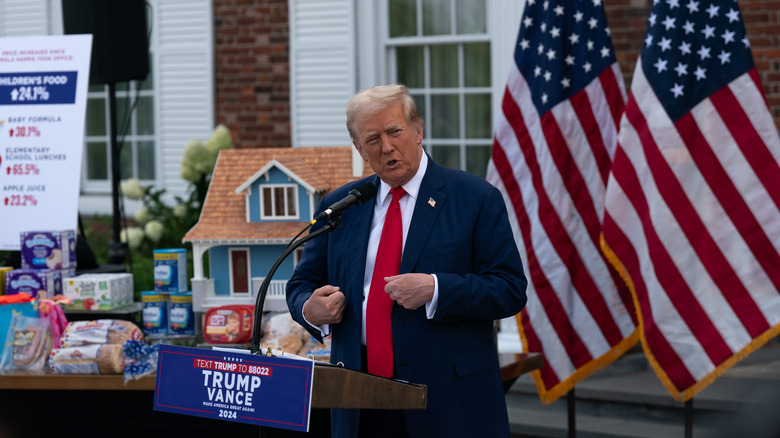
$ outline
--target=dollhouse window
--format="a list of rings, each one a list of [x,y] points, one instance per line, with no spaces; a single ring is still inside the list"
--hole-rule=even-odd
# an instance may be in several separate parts
[[[261,219],[299,219],[298,204],[298,191],[296,185],[264,185],[261,190],[261,197],[260,201],[261,211]]]

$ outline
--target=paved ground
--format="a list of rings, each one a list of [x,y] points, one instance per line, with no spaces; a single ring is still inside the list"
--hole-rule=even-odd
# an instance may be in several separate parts
[[[640,350],[635,352],[577,385],[576,437],[684,437],[684,404],[674,401],[655,374],[649,367]],[[744,359],[693,398],[693,438],[714,437],[780,437],[780,340],[775,339]],[[538,402],[534,384],[528,376],[521,376],[507,395],[510,422],[514,437],[567,437],[567,420],[566,399],[545,406]]]

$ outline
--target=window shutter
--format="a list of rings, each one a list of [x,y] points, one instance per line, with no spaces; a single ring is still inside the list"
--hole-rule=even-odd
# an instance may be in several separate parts
[[[356,57],[354,31],[354,1],[344,0],[289,0],[290,39],[290,79],[292,146],[297,147],[324,146],[342,146],[351,144],[346,128],[346,103],[356,90]]]
[[[180,195],[187,189],[187,182],[180,177],[181,159],[185,144],[192,139],[199,139],[205,142],[210,136],[214,128],[214,95],[212,1],[208,0],[166,0],[156,2],[151,18],[158,21],[152,39],[156,42],[155,59],[157,98],[156,102],[159,157],[159,176],[161,185],[172,195]]]
[[[46,0],[0,0],[0,36],[4,37],[15,36],[40,36],[49,34],[49,9]]]

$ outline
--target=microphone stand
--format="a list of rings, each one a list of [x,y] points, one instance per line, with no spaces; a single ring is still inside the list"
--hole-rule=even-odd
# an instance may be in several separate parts
[[[297,248],[308,241],[324,233],[333,231],[341,225],[341,214],[333,218],[321,228],[297,240],[293,238],[272,266],[261,285],[257,295],[254,313],[254,323],[250,353],[255,354],[262,353],[260,345],[260,339],[262,336],[262,326],[261,321],[265,298],[273,275],[276,271],[284,259]]]

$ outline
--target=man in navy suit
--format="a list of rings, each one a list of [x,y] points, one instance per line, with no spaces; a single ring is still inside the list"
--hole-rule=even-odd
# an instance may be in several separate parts
[[[427,385],[427,410],[332,410],[332,437],[380,436],[441,437],[477,436],[484,437],[508,437],[509,428],[492,321],[517,314],[525,304],[527,283],[500,192],[480,177],[435,164],[422,148],[423,122],[405,85],[390,85],[367,89],[354,96],[347,105],[347,126],[355,147],[377,175],[342,186],[321,199],[316,214],[348,195],[349,191],[369,181],[377,186],[377,198],[343,211],[341,228],[308,241],[287,289],[287,300],[292,316],[316,338],[332,335],[331,362],[353,369],[366,371],[366,325],[373,322],[365,317],[369,293],[386,293],[392,301],[390,321],[392,347],[389,377]],[[402,186],[405,192],[399,201],[403,227],[403,242],[399,273],[383,277],[383,289],[370,289],[382,227],[391,201],[390,190]]]

